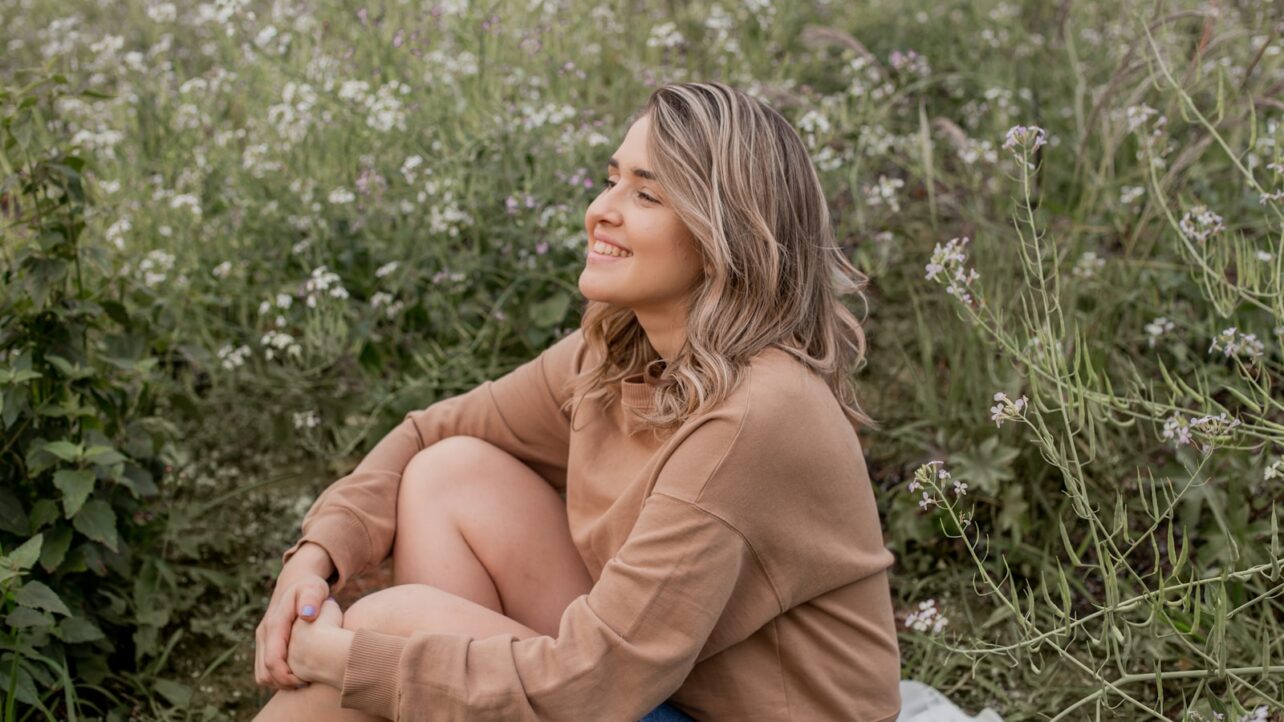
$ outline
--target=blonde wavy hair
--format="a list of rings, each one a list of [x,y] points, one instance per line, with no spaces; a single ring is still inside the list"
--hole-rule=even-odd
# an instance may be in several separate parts
[[[647,149],[651,166],[673,209],[695,237],[705,273],[689,300],[685,343],[668,365],[659,356],[630,308],[588,300],[580,325],[591,358],[598,358],[569,381],[572,392],[564,410],[596,397],[608,405],[620,396],[620,380],[660,368],[652,413],[635,412],[652,429],[671,429],[719,404],[738,386],[751,359],[767,347],[779,347],[825,378],[853,425],[879,427],[859,406],[851,374],[863,365],[866,345],[861,324],[839,298],[856,293],[865,304],[866,276],[854,268],[836,244],[825,194],[804,143],[788,121],[765,103],[725,84],[693,82],[660,86],[629,119],[628,126],[647,113],[651,121]]]

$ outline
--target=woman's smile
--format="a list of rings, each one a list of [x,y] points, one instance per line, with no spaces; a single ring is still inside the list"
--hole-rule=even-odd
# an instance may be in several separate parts
[[[589,260],[608,261],[623,260],[632,256],[632,252],[606,242],[594,239],[590,245],[589,252]]]

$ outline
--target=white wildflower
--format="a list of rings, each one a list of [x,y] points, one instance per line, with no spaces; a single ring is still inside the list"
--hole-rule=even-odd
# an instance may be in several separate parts
[[[1001,426],[1003,421],[1022,418],[1029,399],[1024,395],[1015,400],[1009,399],[1005,393],[1000,391],[994,394],[993,400],[997,402],[995,406],[991,407],[991,420],[995,422],[997,427]]]
[[[1151,323],[1147,324],[1144,328],[1147,334],[1147,339],[1149,347],[1153,348],[1159,337],[1175,328],[1175,324],[1165,317],[1157,317]]]
[[[1105,260],[1098,257],[1094,251],[1086,251],[1078,260],[1072,270],[1072,274],[1075,278],[1086,279],[1094,276],[1105,266]]]
[[[929,632],[933,634],[939,633],[948,623],[948,619],[937,609],[935,599],[929,599],[920,603],[917,609],[906,615],[905,626],[920,632]]]
[[[1179,226],[1184,234],[1191,239],[1203,242],[1214,233],[1224,230],[1223,218],[1202,204],[1191,207],[1179,222]]]
[[[244,345],[237,347],[230,345],[226,345],[218,350],[217,354],[223,368],[230,371],[242,366],[250,353],[249,347]]]
[[[293,424],[296,429],[310,428],[314,428],[320,424],[320,418],[317,410],[309,410],[302,412],[297,412],[293,413]]]

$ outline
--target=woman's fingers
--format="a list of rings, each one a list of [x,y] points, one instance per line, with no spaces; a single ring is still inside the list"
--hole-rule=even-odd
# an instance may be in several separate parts
[[[322,605],[321,611],[317,620],[336,626],[342,626],[343,618],[343,613],[338,603],[333,597],[328,597]]]
[[[298,616],[309,621],[314,620],[322,608],[322,604],[329,594],[328,586],[318,577],[313,577],[304,582],[300,582],[295,608]]]
[[[291,629],[296,617],[295,611],[297,594],[292,589],[269,614],[268,625],[265,631],[265,664],[271,683],[280,688],[298,687],[303,682],[290,672],[287,661],[287,655]]]

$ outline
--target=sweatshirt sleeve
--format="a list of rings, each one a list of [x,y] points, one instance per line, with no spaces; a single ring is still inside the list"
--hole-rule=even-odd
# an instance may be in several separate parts
[[[351,646],[341,693],[341,705],[397,720],[574,720],[585,719],[638,720],[678,689],[693,668],[734,590],[741,584],[760,578],[751,546],[737,530],[697,505],[656,491],[647,500],[632,532],[589,593],[576,598],[563,613],[557,637],[541,636],[522,639],[506,634],[477,639],[457,634],[421,633],[406,637],[358,629]],[[739,620],[748,628],[758,628],[781,610],[773,603],[760,620]]]
[[[396,520],[396,502],[402,473],[414,455],[439,440],[453,436],[474,436],[509,452],[556,485],[564,485],[569,446],[570,418],[560,407],[570,394],[564,385],[578,372],[582,359],[582,331],[578,329],[554,343],[535,358],[498,379],[489,380],[463,394],[438,401],[424,409],[411,411],[363,458],[354,471],[332,483],[317,498],[302,522],[302,536],[282,557],[287,562],[304,542],[314,542],[326,549],[337,570],[336,590],[353,576],[379,563],[390,553]]]

